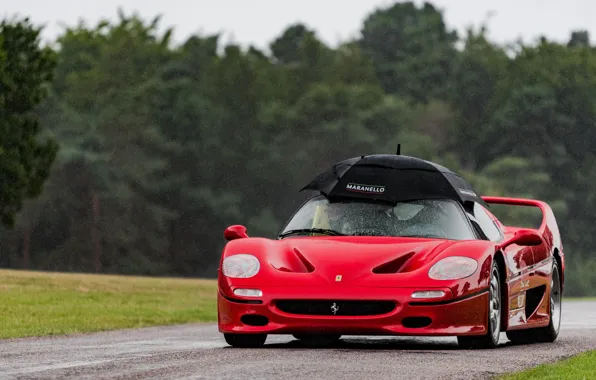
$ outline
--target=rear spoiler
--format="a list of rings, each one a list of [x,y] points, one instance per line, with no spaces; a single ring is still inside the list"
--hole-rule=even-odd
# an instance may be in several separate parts
[[[564,274],[565,262],[563,259],[563,247],[559,230],[554,214],[551,208],[546,202],[531,199],[496,197],[487,196],[481,198],[488,204],[498,204],[514,206],[523,206],[536,207],[540,209],[542,213],[542,221],[540,226],[537,230],[550,245],[553,249],[553,255],[558,251],[559,262],[561,269],[562,279],[564,280],[565,276]],[[517,227],[511,225],[511,229],[515,230]]]
[[[536,207],[540,209],[542,213],[542,220],[540,226],[537,230],[541,233],[544,238],[549,240],[552,239],[552,243],[554,243],[557,247],[561,242],[559,230],[554,214],[550,206],[545,202],[531,199],[484,196],[481,198],[488,204],[498,204],[514,206]],[[509,226],[515,228],[517,226]]]
[[[513,206],[536,207],[540,209],[542,213],[542,219],[541,224],[538,230],[542,232],[548,224],[548,213],[552,214],[552,211],[549,206],[545,202],[537,200],[531,199],[515,198],[501,197],[487,196],[483,196],[482,199],[488,204],[497,204]]]

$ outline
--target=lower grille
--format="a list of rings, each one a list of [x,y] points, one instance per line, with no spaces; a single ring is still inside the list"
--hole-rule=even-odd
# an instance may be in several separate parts
[[[374,301],[346,300],[337,301],[331,300],[278,300],[274,303],[278,309],[286,313],[301,315],[339,316],[365,316],[380,315],[388,313],[394,310],[396,306],[395,302],[391,301]]]

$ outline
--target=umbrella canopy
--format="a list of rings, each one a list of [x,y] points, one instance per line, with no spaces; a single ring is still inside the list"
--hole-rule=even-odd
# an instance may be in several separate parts
[[[329,199],[354,198],[361,198],[392,202],[406,201],[410,200],[443,198],[452,199],[462,203],[469,201],[476,202],[489,207],[476,193],[470,184],[457,174],[442,166],[419,158],[401,155],[378,154],[351,158],[334,164],[330,169],[320,174],[301,190],[314,190],[318,191]]]

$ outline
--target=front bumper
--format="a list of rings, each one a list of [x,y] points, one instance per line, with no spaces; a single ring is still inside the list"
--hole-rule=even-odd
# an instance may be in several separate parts
[[[256,333],[279,334],[314,333],[330,333],[346,335],[389,335],[450,336],[483,335],[487,332],[488,309],[488,290],[483,290],[459,299],[452,299],[450,289],[441,289],[449,292],[449,299],[438,301],[429,300],[425,301],[411,299],[411,295],[413,291],[430,289],[400,288],[370,288],[363,287],[335,289],[314,289],[306,287],[261,287],[264,296],[257,298],[234,297],[231,289],[226,293],[220,289],[218,297],[218,319],[219,331],[223,333]],[[290,314],[281,310],[275,303],[279,300],[327,300],[332,301],[359,300],[392,301],[396,303],[396,308],[386,314],[350,316]],[[259,325],[247,324],[246,315],[258,316]],[[408,321],[426,321],[423,326],[409,327]],[[258,300],[260,304],[252,303]]]

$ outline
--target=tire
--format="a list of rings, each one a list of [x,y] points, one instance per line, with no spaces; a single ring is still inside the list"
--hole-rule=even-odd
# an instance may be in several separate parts
[[[553,266],[551,280],[551,287],[549,295],[550,321],[548,326],[540,328],[536,328],[525,330],[516,330],[507,332],[508,339],[515,344],[544,343],[553,343],[558,337],[560,328],[562,309],[562,290],[560,278],[560,270],[558,264],[555,259]]]
[[[339,341],[342,335],[338,334],[293,334],[293,337],[297,339],[302,343],[308,346],[327,346],[335,343]]]
[[[242,348],[258,348],[263,346],[267,338],[267,334],[234,334],[224,333],[224,338],[227,344],[233,347]]]
[[[492,349],[498,346],[501,328],[503,301],[502,287],[503,288],[498,263],[493,260],[491,272],[489,291],[489,297],[487,306],[488,312],[488,329],[487,334],[480,336],[457,336],[458,342],[461,348],[484,349]]]

